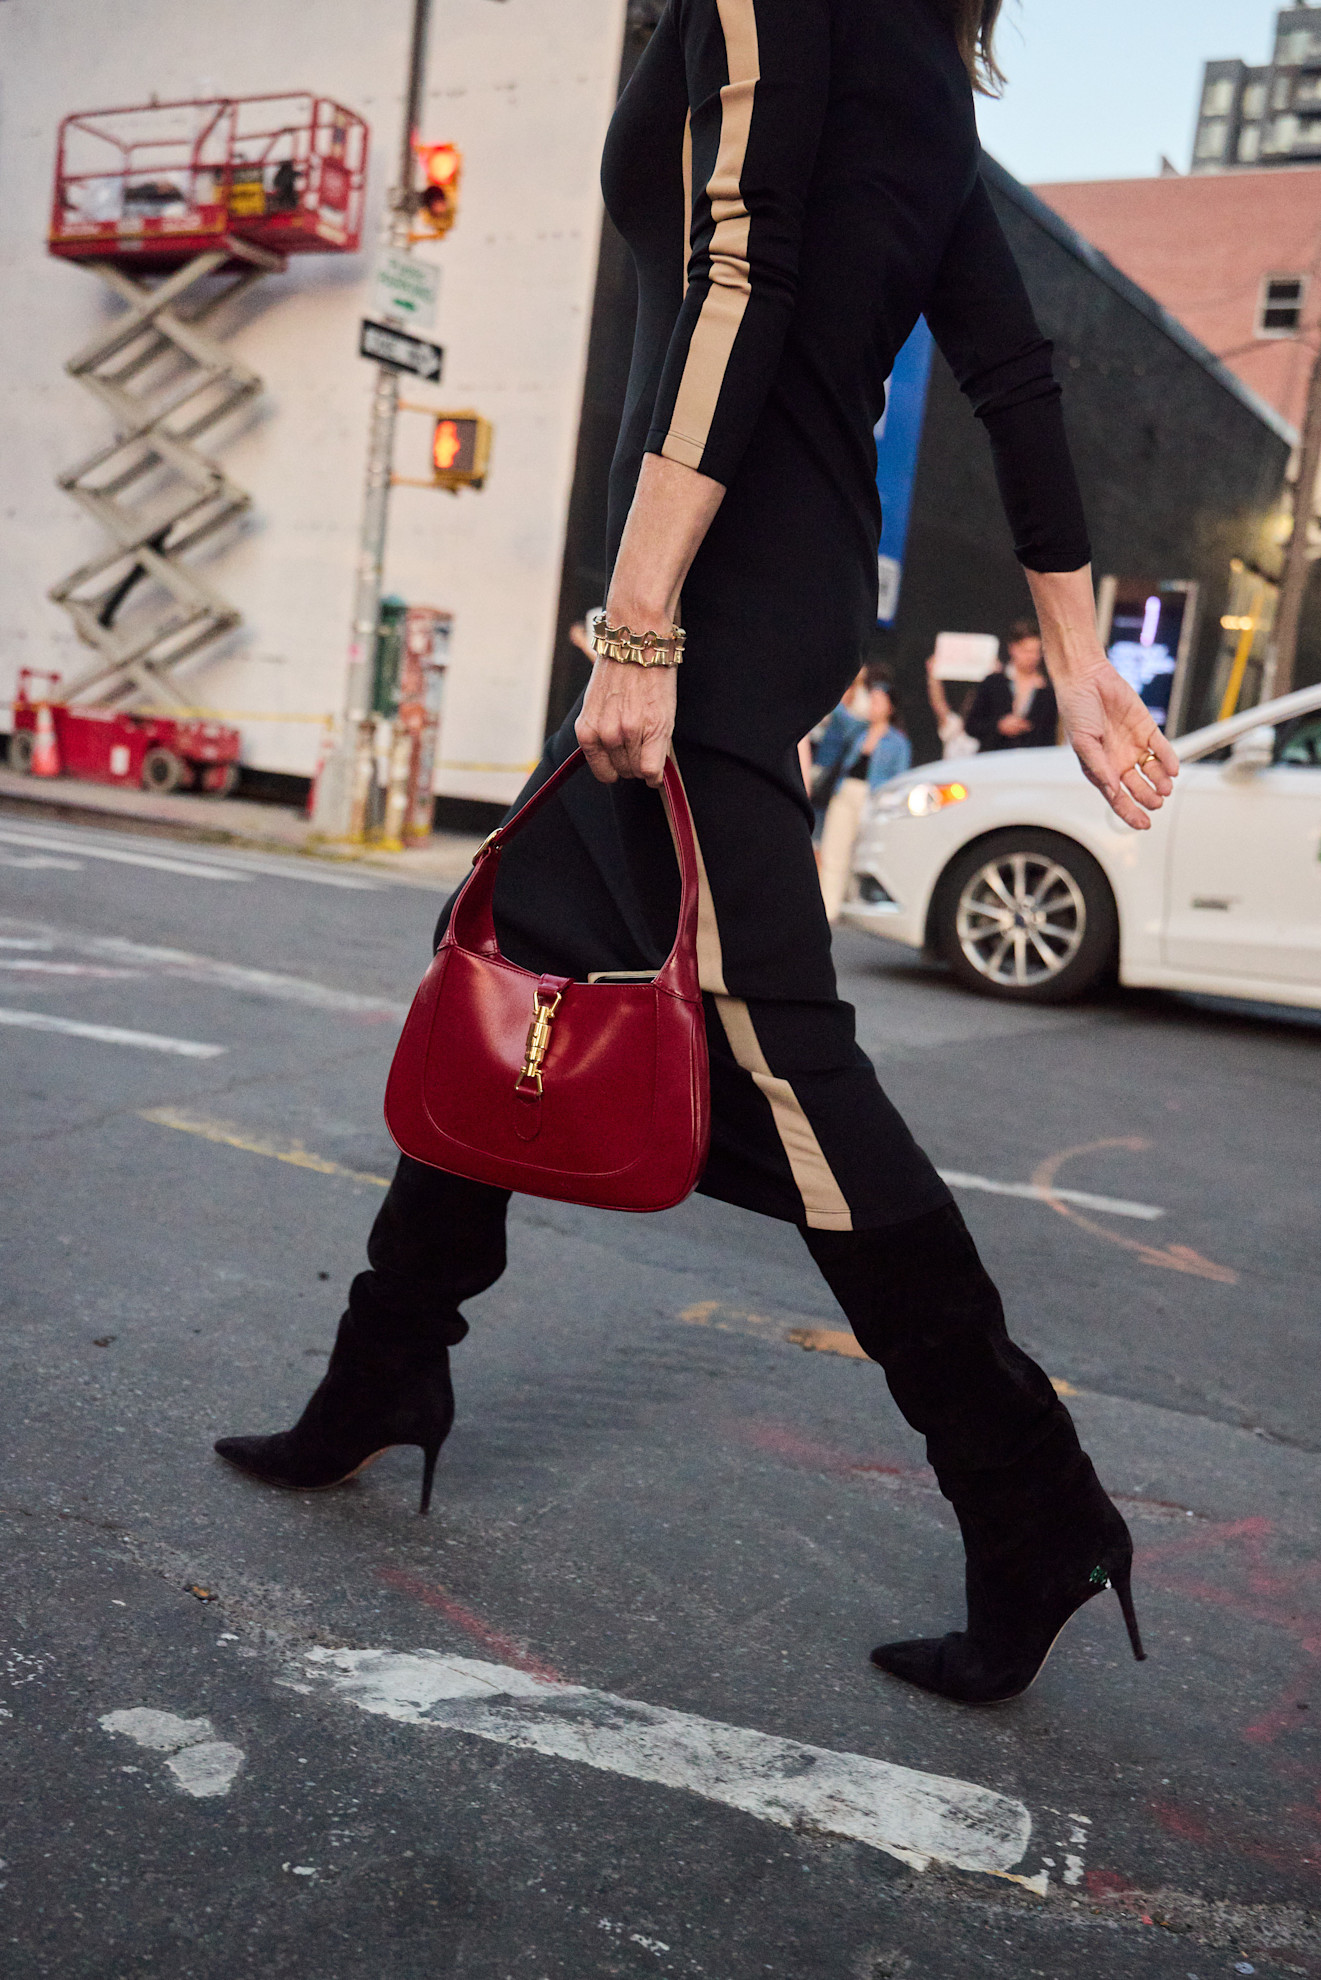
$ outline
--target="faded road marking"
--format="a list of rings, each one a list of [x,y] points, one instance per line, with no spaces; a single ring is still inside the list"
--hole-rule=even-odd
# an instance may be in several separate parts
[[[36,833],[0,828],[0,842],[39,851],[76,854],[80,858],[92,858],[141,867],[191,878],[200,878],[228,882],[249,882],[254,876],[244,871],[194,860],[134,852],[122,847],[92,844],[85,838],[72,839],[58,838],[45,833]]]
[[[920,1870],[935,1862],[966,1871],[1013,1876],[1028,1847],[1033,1823],[1024,1803],[986,1788],[850,1753],[840,1753],[577,1686],[549,1682],[511,1667],[426,1651],[325,1649],[308,1652],[307,1667],[347,1702],[393,1721],[463,1733],[657,1785],[685,1790],[786,1828],[846,1837],[885,1852]]]
[[[0,969],[31,973],[105,980],[140,980],[144,972],[140,970],[21,957],[0,956]]]
[[[1072,1206],[1069,1192],[1054,1188],[1054,1179],[1058,1169],[1067,1162],[1084,1155],[1111,1149],[1144,1152],[1151,1144],[1140,1136],[1105,1139],[1060,1151],[1040,1163],[1033,1173],[1033,1181],[1053,1210],[1089,1233],[1127,1250],[1149,1265],[1175,1270],[1224,1284],[1238,1284],[1238,1273],[1205,1258],[1191,1247],[1179,1244],[1158,1247],[1144,1244],[1097,1223]]]
[[[390,1187],[390,1178],[357,1171],[306,1150],[299,1142],[285,1142],[256,1135],[234,1124],[189,1115],[169,1107],[140,1110],[139,1119],[194,1135],[215,1143],[280,1161],[321,1174],[334,1176],[382,1188]]]
[[[399,1570],[385,1568],[377,1570],[376,1578],[385,1585],[411,1596],[437,1611],[483,1647],[516,1669],[553,1682],[564,1682],[557,1670],[526,1652],[506,1634],[487,1623],[470,1608],[454,1599],[442,1588]]]
[[[811,1351],[825,1352],[849,1358],[870,1359],[850,1331],[829,1329],[818,1327],[800,1327],[790,1329],[785,1337],[789,1342]]]
[[[951,1187],[1039,1201],[1052,1205],[1061,1201],[1109,1214],[1144,1220],[1158,1220],[1166,1214],[1162,1208],[1128,1200],[1114,1198],[1089,1192],[1044,1186],[1035,1178],[1030,1182],[1007,1182],[953,1170],[941,1169],[938,1174]],[[1130,1144],[1096,1143],[1095,1148]],[[1075,1149],[1071,1154],[1083,1152]]]
[[[45,1031],[102,1042],[197,1058],[212,1058],[227,1052],[225,1046],[180,1039],[118,1027],[94,1024],[41,1013],[0,1008],[0,1024]]]
[[[223,845],[190,848],[176,853],[144,854],[134,848],[141,840],[127,841],[125,836],[99,827],[66,829],[43,826],[0,829],[0,841],[7,843],[206,878],[247,883],[256,878],[286,879],[355,890],[378,890],[388,882],[376,877],[336,870],[332,862],[291,854],[287,857],[265,855]],[[66,859],[34,859],[21,864],[65,867]]]
[[[402,1021],[409,1006],[386,998],[364,995],[288,974],[253,968],[186,951],[0,917],[0,928],[22,932],[0,937],[0,948],[64,948],[108,964],[149,969],[151,973],[333,1012]],[[69,969],[72,965],[51,963],[50,968]]]
[[[210,1798],[227,1794],[245,1759],[244,1751],[231,1743],[215,1739],[213,1723],[205,1718],[189,1720],[168,1712],[139,1707],[107,1713],[97,1721],[104,1731],[131,1739],[141,1748],[168,1756],[164,1763],[180,1788],[195,1798]]]

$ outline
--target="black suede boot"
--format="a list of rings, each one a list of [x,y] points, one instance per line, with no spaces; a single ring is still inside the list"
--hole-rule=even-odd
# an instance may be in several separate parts
[[[271,1435],[222,1438],[214,1445],[218,1454],[254,1478],[289,1489],[316,1490],[346,1481],[393,1445],[419,1445],[425,1456],[420,1511],[428,1512],[437,1457],[455,1416],[448,1352],[469,1331],[457,1304],[494,1284],[505,1264],[504,1223],[508,1194],[418,1165],[404,1157],[374,1225],[367,1250],[372,1269],[355,1277],[325,1376],[292,1429]]]
[[[962,1702],[998,1702],[1024,1691],[1037,1675],[1061,1629],[1082,1604],[1111,1584],[1118,1592],[1136,1657],[1143,1656],[1129,1589],[1133,1545],[1125,1523],[1104,1492],[1048,1377],[1008,1336],[999,1296],[953,1203],[910,1222],[863,1233],[804,1232],[808,1245],[866,1352],[883,1366],[895,1401],[911,1425],[926,1437],[929,1460],[959,1519],[966,1552],[967,1628],[942,1638],[881,1645],[872,1660],[895,1675]]]
[[[411,1357],[406,1351],[382,1352],[369,1340],[362,1339],[351,1307],[342,1317],[327,1372],[292,1429],[275,1434],[221,1438],[213,1447],[220,1456],[262,1482],[295,1490],[315,1490],[346,1482],[394,1445],[420,1445],[425,1459],[419,1512],[428,1513],[437,1457],[454,1419],[454,1401],[446,1346],[441,1343]]]
[[[1066,1422],[1019,1463],[998,1471],[940,1480],[958,1516],[966,1554],[967,1629],[941,1637],[883,1644],[872,1651],[872,1661],[887,1672],[962,1703],[997,1703],[1018,1696],[1034,1682],[1064,1626],[1085,1603],[1112,1585],[1116,1589],[1136,1659],[1145,1658],[1129,1588],[1133,1550],[1127,1525],[1102,1488],[1089,1459],[1079,1447],[1071,1422]]]

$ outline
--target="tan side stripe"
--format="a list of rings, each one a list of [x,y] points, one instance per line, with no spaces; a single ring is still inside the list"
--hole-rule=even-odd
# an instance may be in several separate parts
[[[688,286],[688,269],[691,252],[692,198],[692,148],[691,111],[685,117],[682,150],[683,231],[683,292],[686,296]]]
[[[757,81],[760,77],[755,0],[716,0],[726,51],[728,81],[721,91],[721,131],[715,167],[705,189],[712,210],[711,284],[692,336],[663,454],[693,468],[699,468],[735,341],[751,294],[748,250],[750,219],[741,193]]]
[[[698,954],[699,978],[703,991],[713,995],[726,1037],[738,1065],[751,1076],[771,1106],[773,1119],[803,1203],[806,1222],[812,1228],[850,1231],[853,1227],[850,1209],[801,1106],[788,1081],[771,1073],[746,1002],[730,997],[724,980],[722,943],[712,894],[699,840],[694,829],[699,875]]]
[[[853,1228],[850,1208],[823,1153],[818,1140],[789,1082],[771,1072],[759,1042],[747,1003],[726,996],[717,998],[717,1008],[735,1060],[749,1074],[770,1103],[773,1119],[803,1203],[808,1228],[849,1231]]]

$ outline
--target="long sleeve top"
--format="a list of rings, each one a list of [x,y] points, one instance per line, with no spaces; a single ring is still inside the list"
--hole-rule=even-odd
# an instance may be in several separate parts
[[[603,171],[608,203],[639,264],[639,327],[621,452],[633,477],[643,449],[677,460],[732,488],[765,421],[793,426],[803,450],[876,541],[873,433],[893,359],[921,312],[988,435],[1018,557],[1032,570],[1074,569],[1089,561],[1089,542],[1046,341],[981,177],[971,87],[937,0],[671,0],[613,123]]]

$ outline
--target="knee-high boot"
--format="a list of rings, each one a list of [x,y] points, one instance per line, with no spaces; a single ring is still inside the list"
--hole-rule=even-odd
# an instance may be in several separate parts
[[[882,1365],[899,1410],[923,1437],[940,1487],[959,1519],[966,1555],[967,1626],[944,1637],[880,1645],[872,1660],[897,1676],[963,1702],[997,1702],[1019,1694],[1034,1680],[1065,1623],[1091,1597],[1112,1584],[1118,1593],[1136,1657],[1143,1656],[1130,1594],[1132,1545],[1126,1524],[1104,1491],[1045,1372],[1008,1337],[1000,1298],[957,1208],[951,1204],[904,1224],[855,1233],[804,1231],[806,1242],[867,1354]]]
[[[454,1403],[447,1351],[469,1331],[458,1305],[491,1286],[504,1270],[507,1193],[426,1167],[403,1157],[367,1244],[370,1269],[354,1278],[325,1375],[293,1428],[273,1435],[222,1438],[214,1447],[222,1457],[262,1482],[305,1491],[344,1482],[392,1445],[419,1445],[425,1455],[420,1511],[428,1512],[437,1455],[454,1419]]]

